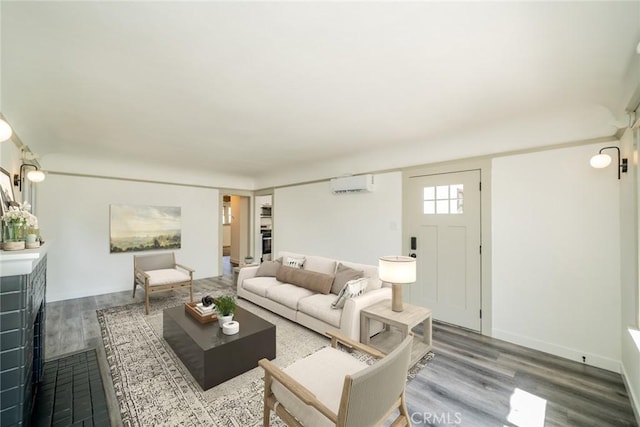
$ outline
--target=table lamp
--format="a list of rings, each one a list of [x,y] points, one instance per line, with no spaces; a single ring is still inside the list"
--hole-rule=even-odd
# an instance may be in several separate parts
[[[416,259],[411,257],[403,256],[384,256],[379,258],[379,276],[382,281],[392,283],[392,310],[398,312],[403,311],[402,290],[402,285],[415,282],[416,280]]]

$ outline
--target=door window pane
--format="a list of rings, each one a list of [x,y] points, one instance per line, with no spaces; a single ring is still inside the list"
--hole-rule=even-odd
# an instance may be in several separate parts
[[[450,198],[453,199],[462,199],[463,197],[463,184],[458,184],[454,185],[450,185]]]
[[[449,186],[437,186],[436,189],[437,199],[440,200],[449,199]]]
[[[424,202],[424,214],[435,214],[435,201],[431,200],[430,201],[426,200]]]
[[[463,214],[464,184],[452,184],[454,185],[434,186],[424,187],[423,192],[423,214]]]
[[[463,206],[462,201],[463,200],[460,199],[456,200],[450,200],[450,213],[453,214],[458,214],[463,213]]]
[[[423,190],[424,198],[423,200],[435,200],[435,187],[431,186],[429,187],[424,187],[424,192]]]
[[[447,200],[438,200],[436,206],[436,213],[439,214],[445,214],[449,213],[449,201]]]

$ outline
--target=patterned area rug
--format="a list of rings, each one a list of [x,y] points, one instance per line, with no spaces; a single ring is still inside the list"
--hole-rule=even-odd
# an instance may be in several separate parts
[[[106,353],[124,426],[187,425],[232,426],[258,426],[262,425],[263,372],[261,368],[257,368],[204,392],[162,337],[162,311],[166,308],[184,304],[183,295],[167,293],[168,297],[155,296],[148,316],[144,314],[144,305],[139,303],[97,311]],[[329,344],[327,338],[244,300],[238,300],[239,305],[276,325],[277,358],[272,362],[279,366],[284,367]],[[431,352],[410,370],[408,379],[413,378],[433,356]],[[279,419],[272,414],[272,425],[283,425]],[[217,297],[216,292],[209,293]]]

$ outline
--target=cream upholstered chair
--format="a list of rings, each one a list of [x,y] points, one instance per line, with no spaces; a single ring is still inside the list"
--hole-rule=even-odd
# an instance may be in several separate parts
[[[136,289],[137,285],[143,287],[145,291],[145,312],[149,315],[149,294],[157,292],[161,292],[184,287],[188,287],[190,292],[190,301],[193,302],[193,274],[194,270],[190,268],[175,262],[175,254],[173,252],[157,254],[134,256],[134,271],[133,298],[135,298]]]
[[[281,369],[266,359],[262,359],[258,362],[265,370],[263,426],[268,426],[271,409],[289,426],[359,426],[366,427],[381,425],[395,412],[399,413],[392,425],[397,426],[411,425],[405,401],[405,386],[411,351],[412,335],[407,336],[398,347],[386,356],[376,350],[347,338],[331,332],[326,332],[332,339],[332,346],[324,348],[294,363],[287,368]],[[370,366],[346,353],[336,348],[339,341],[346,345],[366,352],[380,359]]]

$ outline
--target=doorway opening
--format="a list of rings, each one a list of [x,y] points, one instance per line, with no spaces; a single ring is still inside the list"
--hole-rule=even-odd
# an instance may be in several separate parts
[[[250,197],[241,195],[227,194],[221,194],[221,209],[222,235],[220,252],[221,256],[221,266],[222,276],[233,278],[233,268],[243,264],[246,256],[251,255],[250,244]]]

